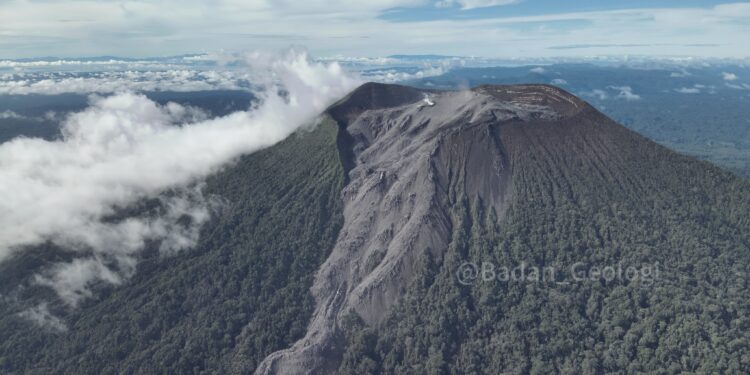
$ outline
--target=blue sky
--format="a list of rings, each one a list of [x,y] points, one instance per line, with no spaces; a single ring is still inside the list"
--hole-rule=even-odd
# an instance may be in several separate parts
[[[559,13],[615,10],[639,8],[643,9],[701,7],[709,7],[725,3],[728,1],[686,0],[682,1],[668,0],[632,0],[622,1],[580,0],[576,1],[566,0],[541,0],[527,1],[507,1],[507,4],[495,6],[470,8],[465,8],[456,3],[451,6],[441,6],[442,2],[434,2],[416,7],[398,7],[386,10],[379,17],[385,20],[406,22],[415,21],[425,21],[441,19],[476,19],[544,15]],[[456,8],[462,9],[456,13]]]
[[[206,52],[266,49],[276,50],[291,45],[305,45],[315,56],[383,56],[393,54],[435,54],[508,58],[615,55],[721,57],[743,58],[750,56],[750,48],[743,38],[750,33],[750,2],[639,0],[622,1],[486,0],[332,0],[285,1],[269,0],[130,0],[124,1],[62,0],[6,0],[0,2],[0,59],[46,56],[66,57],[110,55],[130,57],[159,56]]]

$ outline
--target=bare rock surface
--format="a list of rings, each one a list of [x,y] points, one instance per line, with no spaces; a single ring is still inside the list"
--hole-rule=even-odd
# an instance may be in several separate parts
[[[461,191],[493,208],[500,219],[509,204],[512,162],[507,157],[500,135],[504,123],[548,123],[571,117],[590,107],[569,93],[552,86],[539,85],[482,86],[466,91],[423,91],[408,87],[370,83],[362,86],[328,110],[327,114],[339,124],[341,133],[339,145],[344,165],[349,169],[349,181],[342,193],[344,204],[344,224],[329,258],[317,272],[312,291],[316,301],[316,308],[305,336],[290,348],[270,354],[258,368],[256,374],[308,374],[329,373],[337,367],[343,347],[338,323],[347,313],[356,312],[368,325],[377,325],[402,294],[412,279],[417,258],[426,251],[438,255],[446,250],[451,239],[452,224],[447,207],[455,191]]]

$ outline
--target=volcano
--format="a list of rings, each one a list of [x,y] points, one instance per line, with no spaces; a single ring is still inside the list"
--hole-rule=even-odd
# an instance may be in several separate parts
[[[631,341],[652,335],[658,348],[658,336],[654,331],[666,292],[676,293],[697,306],[704,304],[678,280],[685,276],[695,281],[710,277],[708,269],[692,269],[689,277],[679,271],[699,258],[711,269],[730,267],[729,279],[744,272],[717,259],[737,257],[747,259],[748,220],[747,199],[730,191],[748,186],[707,165],[676,154],[620,126],[583,101],[559,88],[543,85],[482,86],[466,91],[421,91],[409,87],[366,84],[332,107],[326,114],[340,126],[341,150],[350,179],[342,192],[344,224],[331,254],[318,272],[312,290],[317,306],[305,337],[289,349],[270,355],[256,373],[319,373],[339,371],[343,354],[350,373],[376,372],[397,373],[484,373],[582,370],[588,354],[604,342],[621,350],[609,364],[604,356],[601,369],[626,368],[639,361],[637,348],[620,349]],[[488,285],[456,286],[454,272],[464,264],[488,266],[527,264],[550,270],[564,270],[577,263],[593,266],[649,265],[655,276],[662,267],[657,289],[636,280],[598,278],[573,285],[566,279],[516,283],[495,279]],[[344,327],[352,317],[375,343],[351,342],[351,326]],[[721,251],[722,240],[707,240],[729,230],[739,246]],[[592,358],[589,370],[597,367]]]
[[[167,259],[145,255],[134,278],[121,288],[106,289],[73,312],[49,305],[69,323],[65,332],[45,332],[20,323],[15,313],[40,298],[41,291],[31,287],[4,298],[0,366],[5,372],[117,373],[396,374],[497,373],[539,374],[670,373],[750,373],[750,183],[712,165],[671,151],[619,125],[582,100],[557,87],[546,85],[481,86],[461,91],[422,90],[405,86],[367,83],[323,112],[313,130],[303,129],[272,148],[246,156],[208,180],[206,191],[227,203],[203,229],[196,249]],[[19,283],[13,270],[38,266],[45,252],[41,249],[0,265],[4,286]]]

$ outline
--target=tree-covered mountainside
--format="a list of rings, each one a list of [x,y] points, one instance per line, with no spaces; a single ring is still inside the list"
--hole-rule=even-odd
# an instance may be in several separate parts
[[[748,275],[750,256],[750,184],[714,166],[675,153],[601,117],[581,117],[567,121],[530,124],[520,122],[495,125],[499,141],[505,146],[512,171],[512,202],[503,220],[484,202],[469,194],[464,184],[455,183],[447,202],[453,224],[449,250],[435,257],[427,253],[420,259],[418,273],[402,299],[379,326],[366,326],[354,313],[345,321],[347,343],[338,374],[623,374],[652,373],[737,374],[750,372],[750,292]],[[606,266],[638,269],[641,277],[600,277],[588,271],[585,281],[570,268],[583,272]],[[502,266],[511,270],[525,264],[527,278],[504,280],[499,273]],[[462,283],[459,274],[467,262],[481,267],[476,278]],[[531,268],[555,270],[554,276],[528,276]],[[488,268],[484,279],[481,274],[483,263]]]
[[[66,253],[44,244],[0,264],[0,372],[15,374],[287,373],[392,374],[677,374],[750,373],[750,182],[710,164],[672,151],[616,123],[585,102],[550,85],[484,86],[469,90],[448,92],[367,83],[330,108],[314,130],[303,129],[271,148],[245,156],[208,179],[203,192],[222,204],[203,227],[196,247],[165,257],[153,249],[145,251],[133,277],[118,286],[100,286],[75,309],[62,304],[49,289],[34,283],[32,272],[66,257]],[[20,316],[42,303],[67,329],[41,328]],[[608,275],[601,270],[610,267],[623,273]],[[535,277],[528,273],[534,266],[541,272]],[[514,275],[502,278],[504,267]]]
[[[203,227],[197,247],[165,259],[154,253],[143,258],[134,277],[119,287],[98,289],[94,297],[75,310],[53,304],[48,308],[62,318],[67,327],[65,332],[39,328],[17,314],[41,298],[48,300],[54,296],[28,279],[29,272],[15,272],[18,268],[28,270],[51,261],[45,251],[27,252],[0,265],[4,291],[0,305],[0,372],[48,374],[249,373],[269,353],[286,347],[303,335],[314,304],[308,290],[315,272],[332,248],[342,222],[340,191],[344,183],[344,172],[336,146],[338,129],[331,121],[320,124],[314,131],[303,130],[270,149],[246,156],[208,180],[205,195],[219,198],[223,203],[215,217]]]

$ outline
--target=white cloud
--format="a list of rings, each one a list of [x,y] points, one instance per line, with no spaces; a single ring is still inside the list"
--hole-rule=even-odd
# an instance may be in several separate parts
[[[54,331],[63,332],[67,331],[67,327],[61,319],[51,314],[46,303],[42,303],[37,306],[27,309],[19,313],[18,316],[28,320],[40,327]]]
[[[640,95],[634,93],[630,86],[608,86],[607,89],[611,90],[616,92],[614,98],[629,101],[633,101],[641,99]],[[580,92],[579,94],[583,96],[591,97],[595,98],[599,100],[605,100],[611,97],[610,96],[607,91],[599,89],[592,89],[594,90]]]
[[[175,91],[182,92],[212,90],[253,90],[256,82],[262,82],[264,73],[249,69],[242,53],[222,52],[184,58],[168,58],[138,63],[138,69],[134,70],[131,62],[116,60],[107,60],[105,66],[98,65],[99,60],[71,60],[81,64],[81,68],[71,72],[57,64],[49,65],[49,61],[23,61],[21,71],[13,74],[0,74],[0,95],[25,95],[29,94],[52,95],[67,93],[87,94],[92,93],[114,93],[126,91]],[[338,63],[352,71],[359,71],[364,79],[390,83],[444,74],[455,67],[470,65],[481,66],[489,61],[470,58],[431,58],[419,59],[383,57],[375,58],[334,56],[316,61],[326,63]]]
[[[633,92],[631,86],[610,86],[607,88],[619,91],[615,98],[622,99],[629,101],[634,101],[639,100],[642,98]]]
[[[141,61],[131,61],[111,59],[107,60],[74,60],[58,59],[56,60],[38,60],[26,61],[0,60],[0,68],[29,68],[52,67],[59,68],[73,66],[77,67],[104,66],[121,66],[126,65],[131,67],[142,66],[153,66],[153,63],[145,60]]]
[[[568,83],[565,79],[557,78],[555,79],[553,79],[550,83],[553,85],[565,85]]]
[[[464,10],[489,7],[509,5],[512,4],[517,3],[521,0],[444,0],[436,3],[436,7],[451,7],[458,6]]]
[[[725,83],[725,87],[726,86],[733,89],[746,90],[750,90],[750,85],[746,83],[737,84],[729,83]]]
[[[594,90],[580,92],[580,95],[584,96],[593,97],[597,99],[602,100],[608,99],[608,95],[604,90],[598,89],[592,89]]]
[[[268,54],[249,54],[244,57],[256,70],[266,72],[262,90],[256,93],[262,103],[247,112],[239,112],[223,117],[191,123],[183,123],[188,110],[175,104],[161,106],[141,95],[126,93],[105,97],[92,97],[90,108],[67,117],[62,129],[63,139],[53,141],[31,138],[20,138],[0,144],[0,193],[4,198],[0,203],[0,261],[28,246],[49,241],[63,247],[82,251],[82,258],[56,266],[37,276],[37,282],[54,288],[67,303],[73,306],[88,295],[89,284],[98,279],[117,284],[134,271],[134,254],[142,248],[146,239],[161,239],[164,252],[176,251],[191,245],[196,239],[197,228],[207,217],[210,204],[197,190],[184,188],[195,184],[238,156],[272,145],[288,136],[358,84],[359,80],[344,72],[339,65],[312,62],[305,52],[291,50],[279,56]],[[176,192],[163,200],[164,211],[156,217],[135,217],[115,223],[104,220],[121,208],[150,197],[155,197],[168,190]],[[189,217],[194,225],[182,226],[179,222],[182,217]],[[278,94],[282,87],[286,95]]]
[[[546,70],[542,67],[537,67],[530,69],[531,74],[532,73],[541,74],[545,73]]]
[[[675,90],[676,92],[684,94],[697,94],[701,92],[699,88],[695,87],[684,87],[676,89]]]
[[[76,259],[68,263],[61,263],[54,266],[49,272],[52,276],[48,278],[38,275],[36,277],[36,283],[48,286],[55,290],[63,301],[72,306],[77,306],[81,299],[89,297],[93,294],[89,288],[89,284],[97,280],[105,281],[117,285],[121,284],[122,278],[118,272],[105,265],[105,260],[98,257]]]
[[[25,117],[13,111],[10,110],[0,111],[0,119],[20,119],[25,118]]]
[[[361,58],[344,58],[343,60],[350,64],[354,63],[356,68],[362,69],[360,73],[363,79],[379,82],[392,83],[415,79],[418,79],[442,75],[457,67],[463,67],[467,65],[466,59],[451,58],[406,60],[391,58],[379,58],[375,59]],[[381,69],[380,65],[384,65]]]
[[[623,45],[616,53],[629,55],[747,57],[746,43],[740,36],[750,34],[750,3],[740,3],[698,7],[644,8],[554,13],[531,16],[491,16],[390,22],[384,18],[395,13],[394,7],[431,6],[429,1],[415,0],[362,2],[328,1],[294,2],[222,0],[203,2],[191,0],[179,1],[98,2],[89,0],[51,1],[0,1],[0,57],[47,56],[125,55],[134,56],[176,54],[204,51],[244,49],[250,43],[257,48],[276,48],[280,45],[305,44],[320,55],[343,54],[365,56],[382,56],[397,53],[433,53],[453,55],[532,56],[588,56],[613,54],[613,49],[599,46]],[[557,45],[586,44],[591,48],[569,49],[549,49]],[[494,3],[483,1],[464,4],[469,7]]]
[[[729,81],[733,81],[738,79],[737,75],[733,73],[723,72],[722,71],[722,76],[724,80]]]
[[[429,77],[438,76],[447,73],[451,69],[441,66],[436,66],[434,67],[429,67],[415,71],[407,71],[396,69],[375,70],[366,72],[362,77],[373,81],[388,83],[394,83],[408,80],[425,78]]]
[[[218,71],[210,70],[206,71],[190,70],[182,70],[152,71],[120,71],[94,72],[82,74],[74,73],[55,73],[51,72],[29,73],[13,78],[0,80],[0,94],[11,94],[22,95],[31,94],[52,95],[66,93],[112,93],[126,91],[177,91],[181,92],[224,89],[229,90],[248,89],[251,74],[246,72]]]
[[[162,212],[152,217],[130,217],[118,223],[105,223],[100,220],[89,218],[83,220],[73,217],[64,235],[54,234],[51,240],[64,248],[73,249],[91,249],[92,255],[85,255],[70,262],[59,263],[39,274],[35,275],[34,280],[37,284],[51,287],[66,304],[75,307],[83,299],[91,296],[90,286],[97,281],[118,285],[133,275],[136,269],[136,253],[143,248],[147,240],[161,241],[159,248],[161,254],[170,255],[194,245],[198,241],[200,227],[210,216],[210,209],[219,204],[214,200],[204,198],[199,186],[192,189],[177,188],[170,197],[160,197]]]

